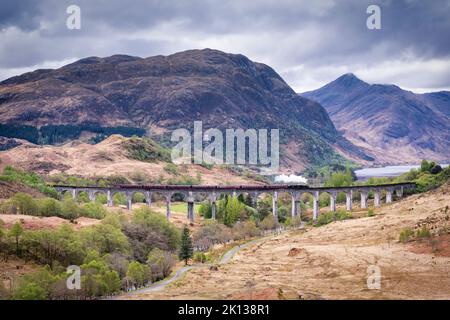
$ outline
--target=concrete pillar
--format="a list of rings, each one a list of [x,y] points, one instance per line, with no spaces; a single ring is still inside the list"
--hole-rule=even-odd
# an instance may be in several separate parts
[[[374,205],[375,207],[379,207],[381,202],[380,190],[379,192],[379,190],[375,190],[374,193]]]
[[[254,193],[252,196],[252,207],[254,208],[258,207],[257,206],[258,193]]]
[[[400,189],[397,189],[396,192],[397,197],[400,198],[403,196],[403,187],[400,187]]]
[[[171,205],[171,196],[169,195],[170,196],[166,196],[166,216],[167,220],[170,220],[171,214],[170,203]]]
[[[295,196],[290,196],[292,197],[291,200],[291,216],[293,217],[297,216],[298,212],[297,211],[298,207],[297,206],[297,201]]]
[[[151,201],[152,203],[151,196],[151,192],[147,191],[146,191],[144,195],[145,195],[146,204],[149,206],[151,206]]]
[[[237,196],[237,194],[235,190],[234,192],[233,190],[232,195],[233,198]]]
[[[188,204],[188,218],[191,223],[195,222],[194,221],[194,202],[189,201]]]
[[[109,207],[113,207],[114,203],[113,202],[112,194],[110,190],[107,190],[107,206]]]
[[[366,191],[362,191],[360,192],[361,198],[361,209],[363,209],[367,208],[367,197],[368,193]]]
[[[131,193],[127,193],[126,195],[127,201],[127,208],[128,210],[132,210],[132,195]]]
[[[292,217],[298,216],[300,214],[299,210],[301,210],[300,205],[300,200],[302,193],[297,192],[293,192],[295,193],[291,194],[292,198],[291,207],[291,213]]]
[[[386,191],[386,203],[391,203],[392,201],[392,190],[388,189]]]
[[[90,201],[95,201],[95,191],[93,190],[89,190],[88,192],[88,196]]]
[[[336,206],[337,192],[333,191],[330,194],[330,211],[335,212],[336,212]]]
[[[316,222],[318,218],[319,212],[319,202],[318,204],[319,198],[319,193],[318,191],[314,191],[313,194],[313,221]]]
[[[213,201],[211,204],[212,219],[215,220],[216,218],[216,201]]]
[[[353,192],[350,191],[346,192],[346,209],[347,211],[351,211],[352,209],[352,193]]]
[[[301,219],[302,210],[301,205],[301,200],[296,200],[295,204],[296,202],[296,206],[297,214]]]
[[[277,217],[278,215],[278,196],[277,191],[274,191],[273,193],[273,197],[272,206],[273,216]]]
[[[72,189],[71,193],[72,191],[72,198],[75,200],[77,197],[77,193],[76,189]]]

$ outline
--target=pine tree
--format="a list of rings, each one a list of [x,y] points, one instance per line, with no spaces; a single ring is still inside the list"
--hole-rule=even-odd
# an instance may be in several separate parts
[[[183,229],[181,240],[181,246],[179,254],[179,258],[182,260],[186,260],[185,261],[186,266],[188,264],[188,260],[193,256],[193,247],[192,240],[190,236],[190,232],[187,226],[185,225]]]

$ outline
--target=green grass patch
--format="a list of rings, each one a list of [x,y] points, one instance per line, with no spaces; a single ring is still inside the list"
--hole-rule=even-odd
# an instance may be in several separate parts
[[[186,213],[187,215],[187,203],[183,202],[178,202],[180,203],[175,203],[171,204],[171,211],[175,212]],[[200,206],[197,204],[196,206],[194,203],[194,213],[197,214]],[[165,205],[164,206],[165,208]]]
[[[399,239],[400,242],[405,243],[411,240],[411,239],[414,235],[414,231],[410,228],[406,228],[402,230],[401,230],[400,234]]]
[[[153,140],[147,137],[143,138],[133,137],[128,140],[123,142],[123,146],[127,152],[130,159],[133,159],[146,162],[164,161],[169,162],[171,161],[170,151],[167,149],[161,146]]]
[[[315,225],[316,227],[328,224],[334,221],[341,221],[353,218],[351,213],[344,210],[338,210],[337,212],[333,212],[331,211],[323,214],[319,214],[319,216]]]
[[[37,190],[46,195],[55,198],[57,197],[57,193],[55,189],[47,185],[43,178],[38,175],[38,174],[31,172],[24,171],[16,169],[11,166],[6,166],[3,171],[2,175],[0,175],[0,180],[7,182],[14,182],[23,184]]]
[[[424,226],[419,230],[417,231],[416,236],[418,238],[429,238],[431,237],[431,233],[429,229],[425,226]]]

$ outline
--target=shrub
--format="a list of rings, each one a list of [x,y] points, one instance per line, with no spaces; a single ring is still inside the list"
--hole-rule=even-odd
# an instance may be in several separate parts
[[[107,204],[107,196],[105,194],[101,193],[99,194],[97,194],[96,199],[96,201],[102,204]]]
[[[256,208],[257,214],[257,219],[261,221],[265,218],[271,215],[272,215],[272,198],[271,196],[267,196],[262,199],[258,199]]]
[[[196,262],[201,263],[205,263],[207,261],[207,257],[206,257],[205,253],[201,252],[195,252],[193,256],[193,261]]]
[[[173,175],[178,174],[178,169],[176,165],[172,163],[169,163],[164,166],[164,170],[168,173],[173,174]]]
[[[319,206],[322,207],[326,207],[330,205],[330,195],[326,193],[320,193],[319,198]]]
[[[87,192],[83,191],[82,191],[77,194],[77,199],[79,203],[89,203],[91,201]]]
[[[119,192],[117,193],[115,193],[113,197],[113,201],[114,205],[126,205],[127,203],[127,199],[125,195],[123,193]]]
[[[41,199],[38,199],[37,202],[39,214],[41,216],[47,217],[56,216],[61,216],[62,212],[62,207],[60,202],[52,198],[45,198]]]
[[[296,228],[302,225],[302,220],[300,216],[298,215],[299,216],[292,217],[288,217],[284,223],[286,226],[290,226]]]
[[[400,242],[405,243],[409,241],[414,234],[413,230],[410,228],[406,228],[402,230],[401,230],[400,234],[399,239]]]
[[[148,271],[149,271],[146,267],[146,266],[136,261],[132,261],[129,265],[126,275],[127,278],[134,286],[139,287],[144,285],[148,280],[149,276]]]
[[[104,260],[100,258],[97,258],[81,265],[82,273],[81,283],[81,287],[85,296],[90,297],[94,297],[112,294],[120,290],[121,283],[120,278],[117,272],[109,269],[109,268]]]
[[[375,214],[373,209],[371,208],[368,210],[367,217],[373,217]]]
[[[106,208],[101,204],[97,202],[90,202],[86,204],[85,204],[82,209],[81,214],[83,216],[96,219],[102,219],[106,216],[107,212]]]
[[[424,226],[419,230],[417,231],[416,236],[418,238],[429,238],[431,237],[431,233],[427,227],[425,226]]]
[[[334,221],[340,221],[350,219],[352,219],[352,215],[351,213],[344,210],[338,210],[337,212],[333,212],[331,211],[324,214],[319,215],[318,220],[317,218],[316,226],[321,226],[330,223]]]
[[[334,187],[349,186],[353,184],[353,176],[351,170],[347,168],[346,171],[341,171],[333,172],[328,180],[326,181],[325,186],[328,187]]]
[[[150,252],[147,259],[147,264],[150,268],[151,273],[152,281],[157,281],[166,277],[170,274],[175,263],[174,255],[171,252],[162,250],[157,248],[153,248]]]
[[[77,264],[78,265],[82,262],[85,253],[84,244],[80,239],[79,234],[74,231],[69,225],[63,225],[55,230],[45,230],[47,229],[28,231],[23,234],[23,240],[24,256],[42,264],[52,265],[56,261],[63,265]]]
[[[344,210],[338,210],[335,214],[335,216],[336,220],[341,221],[343,220],[352,219],[352,215],[351,213]]]
[[[13,295],[13,299],[18,300],[46,300],[47,298],[47,294],[45,290],[37,284],[33,282],[27,282],[25,281],[19,285],[15,290],[14,294]]]
[[[17,214],[17,207],[10,201],[6,201],[0,204],[0,214]]]
[[[80,235],[86,247],[94,249],[98,251],[102,255],[106,253],[116,252],[125,254],[129,253],[130,245],[127,238],[123,232],[119,229],[110,224],[101,223],[95,226],[85,228],[80,231]]]
[[[260,232],[256,225],[254,221],[250,220],[246,220],[248,221],[242,221],[238,222],[233,226],[232,231],[233,239],[236,240],[244,239],[248,237],[253,237],[259,235]]]
[[[68,220],[73,221],[77,218],[82,214],[82,210],[76,201],[70,198],[67,198],[62,201],[61,210],[61,217]]]
[[[222,221],[225,225],[229,226],[233,226],[236,222],[245,212],[245,205],[238,200],[237,197],[227,197],[226,199],[219,201],[217,208],[217,218]]]
[[[333,212],[326,212],[328,213],[321,214],[320,213],[316,223],[316,226],[320,226],[328,224],[334,221],[335,219],[335,213]]]
[[[204,201],[198,205],[198,211],[200,215],[201,216],[206,219],[210,219],[212,216],[212,206],[210,202],[211,201]],[[217,212],[216,213],[217,215]]]
[[[137,192],[133,194],[132,201],[134,203],[144,203],[146,199],[145,200],[145,196],[144,194],[140,192]]]
[[[212,245],[228,242],[232,237],[230,228],[226,226],[215,221],[207,221],[193,236],[194,243],[194,247],[200,250],[208,250]]]
[[[268,215],[267,217],[262,220],[259,224],[259,227],[263,230],[271,230],[276,228],[277,224],[277,222],[274,216],[272,215]]]
[[[11,203],[17,208],[17,212],[20,214],[31,215],[38,215],[39,211],[38,212],[38,207],[36,203],[31,196],[25,193],[16,193],[11,199]]]
[[[211,170],[214,166],[215,165],[211,163],[207,163],[203,161],[200,165],[201,166],[209,170]]]
[[[131,221],[124,223],[123,230],[128,238],[132,251],[134,259],[142,263],[145,263],[152,249],[157,248],[167,251],[173,251],[177,250],[180,242],[180,235],[179,230],[162,215],[153,212],[147,207],[142,207],[144,208],[134,209]]]
[[[284,223],[286,220],[290,212],[290,210],[288,213],[288,208],[286,206],[282,205],[283,206],[278,207],[277,213],[278,217],[278,221],[281,223]]]

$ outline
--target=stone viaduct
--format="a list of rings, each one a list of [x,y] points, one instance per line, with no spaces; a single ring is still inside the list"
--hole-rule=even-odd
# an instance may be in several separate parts
[[[169,220],[172,213],[170,208],[172,197],[176,194],[182,195],[188,204],[187,215],[190,221],[194,222],[194,203],[198,198],[210,200],[212,207],[212,218],[215,219],[216,213],[216,201],[223,195],[230,195],[249,194],[255,206],[256,200],[261,194],[268,193],[273,195],[272,211],[274,216],[278,215],[277,209],[278,195],[283,192],[290,194],[292,203],[292,216],[294,217],[300,214],[301,208],[300,203],[302,194],[307,193],[312,194],[313,204],[313,221],[316,221],[319,215],[319,193],[327,193],[330,198],[330,211],[336,211],[336,201],[338,193],[343,192],[346,196],[346,207],[347,211],[352,211],[353,192],[360,192],[360,205],[362,209],[367,208],[368,194],[373,191],[374,196],[374,206],[377,207],[381,205],[381,195],[384,190],[386,203],[392,202],[394,191],[398,197],[402,197],[405,190],[410,190],[415,188],[415,183],[399,183],[395,184],[387,184],[368,186],[326,187],[310,187],[306,185],[289,185],[285,184],[263,185],[243,185],[225,186],[203,185],[118,185],[110,187],[79,187],[63,185],[58,185],[52,186],[60,193],[70,192],[73,198],[77,198],[78,194],[83,191],[87,193],[91,201],[94,201],[98,193],[102,193],[106,194],[108,206],[113,206],[113,196],[117,193],[121,193],[125,195],[127,200],[127,208],[131,211],[133,195],[137,193],[141,193],[145,196],[146,202],[150,207],[152,200],[152,194],[158,194],[162,195],[166,203],[166,215]]]

